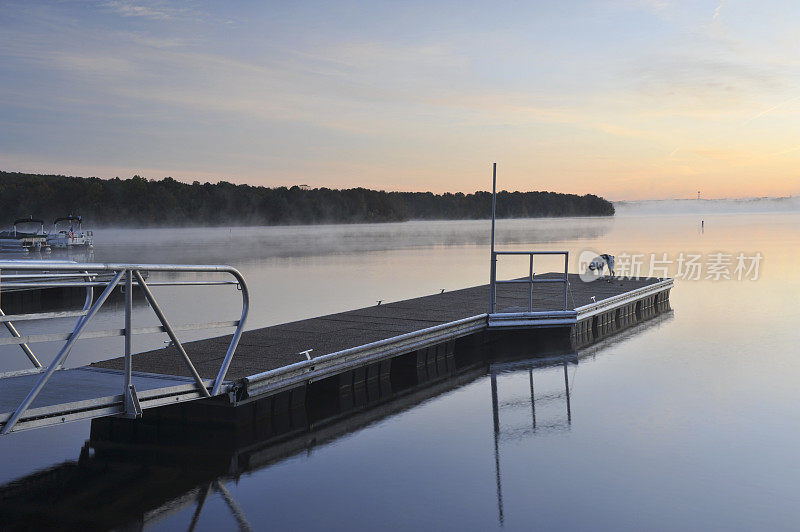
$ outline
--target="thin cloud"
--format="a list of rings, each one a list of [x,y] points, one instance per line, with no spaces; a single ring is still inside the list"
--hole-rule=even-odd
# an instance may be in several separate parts
[[[725,2],[725,0],[721,0],[717,7],[715,8],[714,13],[712,19],[712,21],[716,21],[719,17],[721,9],[723,6]]]
[[[790,103],[800,99],[800,95],[781,102],[765,110],[758,113],[747,120],[742,125],[746,125],[757,119],[774,111]]]
[[[656,102],[662,108],[667,101],[673,109],[704,113],[723,111],[727,113],[741,109],[743,105],[765,93],[779,93],[793,86],[792,78],[783,67],[734,58],[721,58],[699,53],[693,56],[683,53],[639,59],[633,69],[625,73],[633,80],[634,87],[639,94]]]
[[[139,17],[156,20],[167,20],[173,18],[173,14],[164,9],[156,7],[152,5],[147,5],[140,3],[129,1],[117,0],[113,0],[102,3],[102,7],[126,17]]]
[[[104,10],[115,13],[124,17],[135,17],[153,20],[163,21],[181,19],[189,19],[200,20],[206,18],[204,13],[188,7],[176,7],[172,4],[158,1],[130,0],[107,0],[99,5]]]

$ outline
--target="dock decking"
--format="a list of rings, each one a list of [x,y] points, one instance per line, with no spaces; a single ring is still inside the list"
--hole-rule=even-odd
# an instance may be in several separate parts
[[[243,334],[227,376],[228,381],[244,381],[252,396],[257,382],[272,372],[299,366],[295,376],[305,377],[312,366],[319,379],[326,364],[325,376],[333,373],[342,366],[330,358],[362,359],[366,362],[393,355],[486,329],[488,317],[489,284],[390,303],[248,331]],[[629,303],[631,298],[619,300],[633,294],[633,299],[640,299],[653,293],[666,292],[671,288],[671,281],[654,278],[632,278],[583,282],[578,275],[571,274],[568,303],[574,315],[569,322],[559,322],[556,326],[569,326],[596,314],[598,309],[607,311]],[[213,378],[230,335],[183,344],[201,377]],[[135,370],[168,375],[190,376],[174,347],[135,354],[133,366]],[[498,285],[497,290],[497,316],[527,310],[528,285]],[[543,312],[563,310],[563,287],[553,284],[541,284],[534,293],[534,310]],[[124,359],[118,358],[93,364],[96,368],[123,369]],[[312,361],[307,361],[302,352],[312,348]],[[292,385],[288,370],[279,380]],[[516,319],[514,327],[525,327],[524,320]],[[536,320],[531,320],[527,327],[537,327]],[[554,326],[549,321],[544,326]]]

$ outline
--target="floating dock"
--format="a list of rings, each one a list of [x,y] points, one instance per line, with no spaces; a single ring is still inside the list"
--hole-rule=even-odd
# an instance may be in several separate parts
[[[248,331],[243,334],[226,376],[232,383],[230,400],[236,404],[355,368],[376,364],[396,356],[494,328],[519,329],[553,328],[579,335],[589,333],[643,307],[651,307],[668,298],[673,280],[649,278],[583,282],[578,275],[569,275],[568,303],[572,306],[565,313],[562,309],[562,289],[552,284],[545,285],[535,293],[536,312],[526,312],[521,308],[528,295],[528,288],[520,284],[498,287],[497,300],[500,313],[486,314],[491,286],[485,285],[390,303]],[[141,353],[134,357],[135,370],[162,375],[189,377],[189,372],[173,347]],[[213,378],[219,365],[223,346],[231,343],[230,335],[183,344],[201,377]],[[123,357],[91,365],[96,368],[123,370]],[[555,278],[558,274],[545,274],[542,278]]]
[[[64,340],[66,344],[53,364],[21,375],[8,375],[0,379],[0,425],[5,433],[81,419],[120,415],[139,418],[144,410],[198,400],[241,412],[243,405],[292,390],[291,402],[302,401],[308,384],[337,377],[343,387],[390,378],[394,358],[414,356],[418,366],[457,339],[479,336],[482,341],[505,337],[520,331],[538,331],[538,338],[554,339],[566,346],[583,346],[622,327],[618,325],[668,305],[672,279],[649,278],[599,279],[589,283],[574,274],[552,273],[506,281],[385,304],[243,332],[249,301],[245,282],[237,270],[224,266],[193,266],[84,264],[79,267],[88,271],[116,273],[111,282],[93,282],[106,288],[90,308],[90,297],[83,310],[70,313],[80,318],[72,333],[27,336],[12,333],[12,338],[0,338],[0,344],[19,344],[27,349],[27,342]],[[170,327],[149,289],[160,282],[145,282],[138,269],[157,271],[202,271],[232,274],[243,294],[243,315],[239,321],[211,323],[215,327],[237,327],[234,334],[181,344],[175,331],[198,329],[197,325]],[[133,355],[126,341],[126,356],[72,369],[59,369],[59,356],[65,359],[78,337],[126,336],[127,341],[135,334],[167,332],[174,342],[170,347]],[[128,309],[125,329],[83,330],[126,275]],[[142,290],[163,326],[131,329],[130,308],[134,287]],[[11,320],[34,319],[30,316],[0,316],[7,326]]]

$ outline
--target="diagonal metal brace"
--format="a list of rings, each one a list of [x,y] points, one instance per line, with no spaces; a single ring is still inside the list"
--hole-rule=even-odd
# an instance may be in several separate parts
[[[237,522],[241,531],[254,531],[253,527],[249,523],[245,515],[241,508],[237,503],[228,490],[223,482],[218,479],[214,481],[214,486],[226,503]]]
[[[32,364],[37,368],[42,368],[42,365],[27,344],[28,343],[23,343],[19,345],[23,351],[29,359]],[[4,324],[10,333],[14,338],[19,338],[22,337],[12,322],[6,321]],[[5,317],[6,315],[0,307],[0,317]]]
[[[190,359],[182,344],[177,337],[149,288],[138,270],[132,270],[133,273],[137,280],[138,284],[142,290],[151,307],[182,357],[186,365],[197,384],[202,394],[206,397],[211,397],[202,379]]]
[[[91,320],[97,313],[119,282],[124,274],[124,270],[116,273],[114,277],[109,283],[85,316],[81,319],[68,340],[42,375],[33,388],[7,421],[0,433],[1,436],[9,433],[22,415],[33,402],[36,398],[57,368],[63,364],[69,354],[71,349]]]
[[[204,505],[207,498],[212,488],[212,483],[210,482],[203,488],[201,488],[197,498],[197,506],[194,513],[189,527],[187,532],[193,532],[195,529]]]

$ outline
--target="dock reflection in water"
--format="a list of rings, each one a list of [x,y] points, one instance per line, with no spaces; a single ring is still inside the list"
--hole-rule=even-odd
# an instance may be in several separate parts
[[[491,335],[477,335],[396,357],[383,371],[357,370],[286,391],[235,409],[235,417],[222,405],[195,403],[150,411],[139,421],[113,418],[95,419],[91,426],[91,436],[80,451],[79,458],[0,486],[0,513],[5,530],[61,526],[67,527],[145,529],[176,514],[184,514],[192,531],[209,509],[212,498],[223,502],[228,517],[216,516],[228,527],[246,530],[265,527],[266,523],[251,523],[225,484],[293,457],[312,453],[315,449],[489,375],[493,418],[495,476],[499,525],[504,522],[501,456],[504,442],[535,438],[537,434],[570,430],[574,407],[570,402],[571,384],[581,360],[595,356],[606,347],[671,318],[668,302],[593,331],[592,338],[573,336],[566,348],[549,348],[535,337],[520,335],[502,343],[494,341]],[[505,387],[506,379],[519,381],[520,376],[526,377],[524,395]],[[514,423],[523,411],[525,424]]]
[[[501,526],[504,520],[501,467],[501,442],[505,439],[517,439],[530,438],[539,430],[567,430],[571,424],[572,418],[571,413],[568,365],[572,364],[576,368],[579,360],[576,354],[510,363],[500,363],[490,364],[489,370],[490,376],[493,420],[494,452],[498,513],[498,520]],[[537,427],[537,414],[536,410],[537,396],[534,383],[534,372],[543,373],[550,368],[563,368],[563,392],[554,392],[550,389],[546,394],[539,393],[538,398],[541,407],[541,402],[550,403],[563,401],[565,405],[565,419],[548,420],[542,425],[541,414]],[[527,367],[529,390],[529,399],[517,397],[500,402],[498,398],[498,374],[524,372]],[[517,409],[530,407],[530,426],[501,427],[501,409]]]

